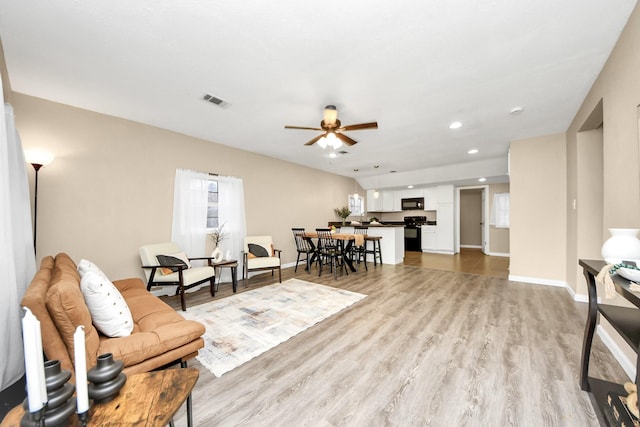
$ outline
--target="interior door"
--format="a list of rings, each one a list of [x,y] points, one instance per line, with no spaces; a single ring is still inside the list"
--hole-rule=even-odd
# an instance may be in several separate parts
[[[488,230],[486,226],[487,217],[487,210],[486,208],[487,204],[486,187],[484,187],[481,192],[482,196],[481,209],[481,221],[480,228],[481,226],[482,246],[482,252],[487,255],[488,252]]]

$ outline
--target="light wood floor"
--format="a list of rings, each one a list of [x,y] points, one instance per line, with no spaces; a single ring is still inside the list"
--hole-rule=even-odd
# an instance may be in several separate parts
[[[578,386],[578,372],[587,305],[574,302],[564,289],[512,282],[497,277],[421,267],[422,261],[408,253],[406,265],[384,265],[334,280],[330,274],[309,275],[299,268],[297,278],[366,294],[368,297],[249,362],[217,378],[195,360],[189,365],[199,368],[201,376],[193,392],[195,424],[201,426],[588,426],[599,425],[587,395]],[[593,346],[591,375],[620,382],[627,377],[597,336]],[[275,283],[269,273],[251,278],[249,289]],[[211,300],[207,290],[188,294],[188,306]],[[216,299],[231,295],[230,285],[222,284]],[[186,425],[184,405],[176,416],[176,425]],[[283,280],[294,277],[293,268],[283,270]],[[171,297],[166,300],[178,309],[177,298]],[[239,293],[247,290],[240,284]]]

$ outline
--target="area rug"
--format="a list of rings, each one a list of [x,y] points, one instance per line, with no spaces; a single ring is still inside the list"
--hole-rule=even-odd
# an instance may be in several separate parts
[[[366,295],[295,279],[290,279],[282,283],[259,288],[208,303],[188,308],[186,312],[180,312],[185,318],[199,321],[205,325],[206,331],[204,336],[205,346],[196,358],[217,377],[239,366],[358,301],[366,297]]]

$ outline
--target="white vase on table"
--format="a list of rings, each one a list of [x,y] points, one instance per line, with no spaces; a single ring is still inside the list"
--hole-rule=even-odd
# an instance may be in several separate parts
[[[604,260],[609,264],[618,264],[625,260],[633,261],[640,260],[640,239],[638,239],[638,235],[640,229],[632,229],[610,228],[611,237],[604,242],[601,249],[601,254]]]
[[[219,262],[221,261],[223,257],[223,253],[221,249],[218,247],[216,247],[213,251],[211,255],[212,259],[213,257],[214,262]]]

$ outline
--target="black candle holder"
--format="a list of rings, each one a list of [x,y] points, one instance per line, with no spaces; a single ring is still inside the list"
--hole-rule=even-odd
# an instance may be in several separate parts
[[[93,399],[94,403],[99,404],[109,402],[115,398],[126,381],[126,375],[121,372],[124,365],[122,361],[113,359],[112,353],[108,353],[98,356],[96,366],[89,370],[87,374],[87,378],[90,382],[88,386],[88,392],[89,398]]]
[[[71,372],[67,370],[62,370],[59,360],[49,360],[44,363],[44,369],[48,401],[43,410],[32,413],[28,413],[28,398],[23,402],[23,406],[25,413],[20,423],[21,427],[26,427],[46,425],[48,427],[59,427],[66,426],[70,417],[75,411],[76,403],[76,399],[73,395],[75,390],[75,386],[67,381],[71,378]]]

